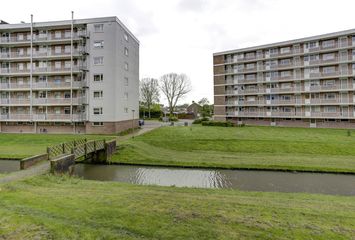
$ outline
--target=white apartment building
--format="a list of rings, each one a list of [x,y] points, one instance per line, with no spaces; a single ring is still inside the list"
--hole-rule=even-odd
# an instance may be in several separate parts
[[[355,128],[355,29],[349,30],[259,46],[221,52],[214,54],[214,92],[215,120],[226,120],[254,125],[316,127]]]
[[[104,18],[76,19],[63,21],[37,22],[14,24],[0,24],[0,117],[0,132],[49,133],[53,132],[82,133],[115,133],[137,125],[139,98],[139,41],[120,21],[117,17],[102,17]]]

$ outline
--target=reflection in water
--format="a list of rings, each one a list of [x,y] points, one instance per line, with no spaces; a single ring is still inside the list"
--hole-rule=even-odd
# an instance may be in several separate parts
[[[13,160],[0,160],[0,173],[7,173],[15,171],[20,170],[20,165],[19,161]]]
[[[332,194],[347,195],[355,195],[355,175],[330,174],[310,173],[296,173],[286,172],[264,171],[234,170],[221,170],[195,169],[164,167],[154,167],[126,165],[100,165],[78,164],[75,168],[75,174],[86,179],[108,181],[116,181],[137,184],[145,184],[165,186],[190,187],[211,188],[228,188],[251,191],[267,191],[290,192],[302,192]]]

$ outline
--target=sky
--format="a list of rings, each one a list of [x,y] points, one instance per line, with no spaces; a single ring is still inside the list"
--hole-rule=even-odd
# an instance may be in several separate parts
[[[140,78],[148,77],[159,78],[164,74],[172,72],[187,74],[191,80],[192,90],[179,104],[188,103],[206,97],[213,103],[213,53],[216,52],[258,45],[304,37],[355,28],[354,14],[355,0],[190,0],[102,0],[98,1],[86,0],[62,0],[58,1],[38,0],[13,0],[3,2],[0,11],[0,19],[11,23],[30,22],[30,14],[34,14],[34,21],[68,20],[71,16],[71,11],[74,11],[74,18],[89,18],[94,17],[117,16],[131,31],[140,40]],[[166,99],[161,95],[161,102],[166,104]]]

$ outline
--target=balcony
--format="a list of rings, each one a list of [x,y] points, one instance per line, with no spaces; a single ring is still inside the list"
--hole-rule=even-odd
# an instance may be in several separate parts
[[[33,101],[33,105],[71,105],[71,100],[70,98],[34,98]],[[84,99],[85,98],[80,97],[78,98],[74,97],[72,100],[73,101],[73,105],[78,105],[83,103]]]
[[[62,34],[59,36],[49,33],[51,34],[33,35],[33,42],[53,41],[67,41],[71,39],[71,34]],[[0,39],[0,43],[3,44],[14,44],[25,43],[30,44],[31,39],[32,38],[27,36],[22,38],[16,37],[1,37]],[[79,39],[88,37],[87,31],[83,30],[83,31],[74,32],[73,37],[74,40],[79,40]]]
[[[85,116],[82,114],[72,114],[72,116],[69,114],[64,114],[46,113],[48,114],[42,113],[44,114],[33,114],[33,120],[36,121],[59,121],[57,122],[64,121],[72,121],[70,120],[77,121],[81,121],[85,120]]]
[[[26,114],[1,114],[0,116],[2,117],[0,118],[1,120],[18,121],[30,121],[30,114],[28,113],[24,113]]]
[[[39,67],[34,69],[33,70],[33,74],[55,73],[69,73],[71,72],[71,68],[69,67],[62,67],[58,68],[54,67]],[[0,70],[0,74],[10,75],[14,74],[12,75],[29,75],[30,73],[30,69],[25,68],[21,69],[15,68],[1,68]],[[86,68],[86,65],[81,66],[75,65],[73,68],[73,72],[77,72],[81,71]]]
[[[30,103],[30,98],[2,98],[0,101],[0,105],[29,105]]]

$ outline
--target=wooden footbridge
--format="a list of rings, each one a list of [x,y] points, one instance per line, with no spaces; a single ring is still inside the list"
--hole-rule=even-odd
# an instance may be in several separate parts
[[[72,154],[75,156],[75,160],[79,160],[88,158],[92,154],[105,149],[106,141],[107,140],[93,140],[89,141],[86,139],[79,139],[81,140],[76,140],[68,142],[63,143],[49,147],[47,147],[47,151],[48,157],[50,159],[58,158],[57,157],[64,154]]]

